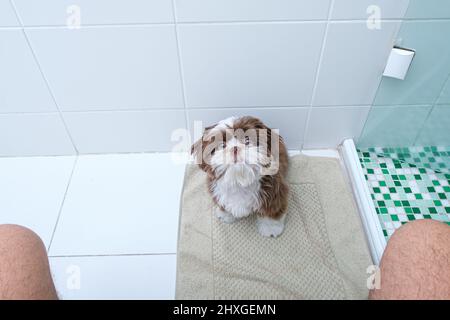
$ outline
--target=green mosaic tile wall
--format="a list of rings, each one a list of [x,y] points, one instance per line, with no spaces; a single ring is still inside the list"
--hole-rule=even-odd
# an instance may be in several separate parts
[[[403,224],[418,219],[432,219],[444,222],[450,225],[450,148],[425,147],[425,148],[413,147],[415,148],[371,148],[358,150],[359,157],[384,234],[387,239],[392,235],[395,230]]]

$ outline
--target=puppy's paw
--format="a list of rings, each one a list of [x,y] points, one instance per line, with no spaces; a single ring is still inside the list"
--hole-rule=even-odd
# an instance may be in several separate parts
[[[216,208],[216,215],[221,222],[225,223],[230,224],[236,221],[236,219],[231,213],[221,210],[220,208]]]
[[[257,227],[260,234],[265,237],[277,237],[283,233],[284,229],[284,221],[285,216],[284,216],[277,220],[265,217],[258,217],[257,222]]]

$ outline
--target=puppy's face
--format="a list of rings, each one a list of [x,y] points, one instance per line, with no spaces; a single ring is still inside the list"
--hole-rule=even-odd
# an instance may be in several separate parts
[[[276,135],[258,119],[251,117],[244,117],[240,118],[229,118],[220,122],[213,126],[206,128],[202,138],[192,146],[192,152],[195,156],[197,164],[212,177],[219,177],[224,176],[236,181],[241,181],[241,184],[247,184],[256,179],[259,175],[264,174],[264,170],[270,167],[276,162],[277,156],[273,154],[274,149],[278,151],[279,137]]]

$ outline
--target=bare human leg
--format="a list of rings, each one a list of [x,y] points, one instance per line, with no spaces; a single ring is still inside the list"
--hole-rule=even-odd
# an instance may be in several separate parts
[[[45,246],[41,240],[35,233],[28,229],[17,225],[0,225],[0,299],[3,300],[26,300],[30,299],[41,300],[51,300],[58,299],[51,275]]]
[[[443,223],[430,220],[418,220],[406,224],[397,230],[390,239],[382,258],[380,265],[381,287],[370,292],[369,298],[378,300],[397,299],[411,299],[415,300],[436,299],[450,299],[450,227]]]

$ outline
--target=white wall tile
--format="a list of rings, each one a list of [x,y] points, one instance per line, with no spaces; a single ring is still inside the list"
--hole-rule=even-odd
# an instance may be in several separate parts
[[[307,108],[250,108],[228,108],[224,109],[193,109],[188,111],[188,115],[192,134],[193,133],[194,121],[203,121],[203,128],[231,116],[253,116],[262,120],[265,124],[271,128],[280,130],[280,134],[283,138],[288,148],[293,149],[300,149],[303,141],[303,136],[308,112]]]
[[[8,158],[0,158],[0,224],[16,224],[24,226],[32,230],[40,236],[47,248],[49,246],[51,238],[69,181],[75,160],[73,156],[65,157],[32,157],[20,158],[16,157]]]
[[[43,114],[35,113],[33,114],[0,114],[0,156],[19,156],[42,155],[71,155],[75,153],[74,149],[59,114],[55,113]]]
[[[394,0],[396,1],[388,0],[335,0],[331,15],[331,19],[344,19],[348,20],[355,19],[366,19],[379,14],[379,19],[400,19],[404,17],[410,0]]]
[[[369,106],[362,106],[360,107],[322,107],[312,108],[305,140],[304,148],[335,148],[347,138],[357,139],[361,133],[368,115],[370,108]]]
[[[0,30],[0,113],[17,112],[42,112],[57,111],[56,107],[49,92],[44,79],[41,74],[32,54],[22,30],[17,29],[13,30]]]
[[[112,300],[119,299],[174,299],[175,293],[176,267],[176,255],[149,255],[147,256],[115,256],[93,257],[76,257],[50,258],[50,264],[56,288],[60,299],[67,300],[88,299]],[[75,275],[79,271],[80,279],[80,288],[67,285],[72,283],[70,277]]]
[[[177,16],[177,21],[185,22],[210,21],[243,21],[266,20],[310,20],[327,19],[330,2],[330,0],[315,0],[313,1],[305,0],[212,0],[175,0]]]
[[[325,27],[324,23],[285,23],[277,24],[183,25],[178,28],[181,45],[181,54],[186,86],[187,104],[190,107],[300,106],[309,104],[323,36]]]
[[[185,164],[175,164],[170,154],[140,154],[79,156],[64,203],[49,255],[101,255],[124,254],[176,253],[179,207],[179,202],[183,181]]]
[[[158,111],[130,111],[98,112],[72,112],[64,113],[64,117],[66,121],[77,148],[80,153],[140,152],[148,151],[170,151],[175,143],[171,141],[171,135],[174,129],[185,128],[185,116],[183,110],[172,110]]]
[[[73,13],[69,8],[72,6],[78,6],[81,24],[115,24],[169,22],[173,22],[172,0],[94,0],[41,0],[37,1],[23,0],[14,0],[18,12],[25,26],[30,26],[67,25],[67,22]]]
[[[340,105],[371,105],[375,96],[380,81],[390,52],[393,46],[395,36],[399,26],[399,22],[383,21],[381,29],[368,29],[365,22],[334,22],[330,23],[321,67],[314,101],[314,105],[323,105],[327,106]]]
[[[58,104],[62,110],[102,110],[157,107],[183,107],[183,102],[176,44],[175,30],[173,26],[153,25],[155,26],[101,27],[94,27],[72,30],[64,28],[32,29],[26,29],[44,73],[49,82]]]
[[[19,26],[20,24],[12,7],[9,0],[0,0],[0,27],[7,26]]]

